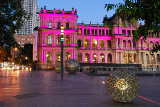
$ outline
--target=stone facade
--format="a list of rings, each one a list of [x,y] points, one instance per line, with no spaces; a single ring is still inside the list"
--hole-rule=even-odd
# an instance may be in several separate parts
[[[37,49],[38,50],[37,57],[40,64],[47,65],[55,65],[56,61],[60,61],[60,26],[63,25],[65,29],[64,30],[65,39],[64,44],[64,60],[72,59],[76,59],[83,63],[106,63],[129,64],[142,64],[142,66],[160,66],[160,53],[151,53],[150,51],[153,47],[154,44],[160,44],[160,34],[156,37],[151,35],[146,39],[141,38],[137,41],[133,41],[133,33],[137,28],[131,25],[127,26],[128,25],[114,25],[110,26],[104,25],[105,26],[99,25],[87,24],[78,24],[77,19],[78,17],[77,12],[74,8],[70,11],[58,10],[52,10],[42,9],[39,14],[40,20],[40,27],[38,28]]]

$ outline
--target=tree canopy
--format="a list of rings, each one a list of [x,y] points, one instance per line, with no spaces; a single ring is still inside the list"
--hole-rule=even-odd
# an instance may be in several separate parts
[[[123,0],[123,3],[111,4],[106,4],[105,6],[108,12],[109,11],[113,9],[116,9],[116,14],[120,15],[123,18],[129,20],[136,20],[143,23],[135,33],[136,34],[134,34],[137,39],[141,36],[147,37],[148,31],[155,32],[160,32],[160,0]]]
[[[16,42],[13,35],[14,35],[15,31],[20,28],[24,20],[25,19],[26,19],[25,15],[26,15],[24,10],[22,6],[23,2],[23,0],[1,0],[0,3],[0,45],[4,45],[11,46],[14,44],[16,44]]]

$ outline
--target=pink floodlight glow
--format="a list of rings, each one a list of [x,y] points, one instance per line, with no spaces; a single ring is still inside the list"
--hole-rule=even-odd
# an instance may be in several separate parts
[[[137,64],[141,64],[146,61],[140,61],[143,59],[139,56],[141,56],[145,55],[149,53],[148,50],[151,50],[151,44],[158,43],[160,44],[160,38],[154,37],[150,37],[145,40],[144,38],[140,38],[139,40],[135,41],[133,39],[133,32],[137,28],[133,26],[115,25],[109,26],[89,24],[78,24],[77,21],[78,17],[76,8],[71,10],[72,11],[58,10],[55,9],[53,10],[42,9],[39,14],[40,20],[40,25],[38,30],[37,47],[38,52],[37,54],[39,63],[45,65],[50,65],[54,66],[60,56],[60,42],[59,38],[61,33],[60,26],[63,25],[64,27],[64,57],[65,61],[69,59],[74,59],[78,60],[83,63],[86,61],[90,61],[87,63],[117,63],[124,64],[128,63]],[[146,58],[144,56],[143,60]],[[147,63],[143,63],[144,65]]]

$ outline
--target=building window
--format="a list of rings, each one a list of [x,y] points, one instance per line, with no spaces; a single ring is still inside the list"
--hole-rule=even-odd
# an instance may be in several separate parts
[[[102,31],[102,35],[104,36],[105,35],[105,31],[103,29]]]
[[[151,64],[155,64],[156,63],[155,59],[155,55],[153,54],[151,54]]]
[[[101,63],[105,63],[105,56],[102,52],[100,55],[100,57]]]
[[[157,54],[157,63],[160,64],[160,54]]]
[[[49,51],[46,55],[46,62],[47,64],[51,64],[51,53]]]
[[[120,45],[120,38],[118,38],[118,45],[117,43],[118,47],[120,47],[121,43]]]
[[[87,35],[87,29],[84,29],[84,35]]]
[[[60,29],[61,27],[61,22],[58,22],[57,25],[57,29]]]
[[[87,33],[87,35],[90,35],[90,30],[88,28]]]
[[[131,36],[131,30],[128,30],[128,36]]]
[[[99,33],[99,35],[102,35],[102,32],[100,28]]]
[[[128,43],[128,47],[131,48],[132,47],[131,40],[129,40]]]
[[[93,48],[97,48],[98,42],[97,40],[93,40],[92,47]]]
[[[154,44],[151,40],[150,45],[150,49],[153,49]]]
[[[82,33],[82,29],[78,29],[77,32],[78,35],[81,35]]]
[[[47,38],[47,44],[50,45],[52,44],[52,35],[48,35]]]
[[[112,47],[111,40],[108,40],[107,43],[107,48],[111,49]]]
[[[136,45],[136,41],[133,41],[133,48],[134,48],[138,47]]]
[[[122,30],[122,35],[126,35],[126,30]]]
[[[104,48],[104,41],[102,39],[100,42],[100,48]]]
[[[70,60],[71,58],[71,54],[68,52],[66,52],[66,61]]]
[[[92,35],[96,35],[94,33],[94,29],[92,29]]]
[[[81,62],[82,62],[82,53],[78,53],[78,61]]]
[[[97,55],[95,54],[93,54],[93,63],[97,63],[98,62],[97,57]]]
[[[56,61],[59,62],[61,61],[61,58],[60,53],[57,53],[56,56]]]
[[[106,36],[110,35],[109,34],[109,31],[107,29],[106,31]]]
[[[52,28],[52,23],[50,21],[48,24],[48,28]]]
[[[66,25],[66,29],[70,29],[69,22],[67,22]]]
[[[111,37],[112,33],[112,30],[109,30],[109,34]]]
[[[95,28],[95,35],[97,35],[97,30]]]
[[[123,40],[123,48],[126,48],[126,42],[127,41]]]
[[[87,63],[89,63],[90,59],[90,55],[87,53],[86,52],[84,62]]]
[[[112,54],[108,54],[107,61],[107,63],[112,63]]]
[[[84,46],[85,48],[89,48],[89,41],[88,40],[84,40]]]
[[[79,49],[82,45],[82,40],[77,40],[77,46]]]
[[[60,45],[60,37],[58,36],[56,40],[56,44],[59,45]]]
[[[70,45],[71,44],[70,41],[70,37],[66,37],[66,45]]]
[[[146,54],[147,64],[150,64],[149,56],[150,55]]]

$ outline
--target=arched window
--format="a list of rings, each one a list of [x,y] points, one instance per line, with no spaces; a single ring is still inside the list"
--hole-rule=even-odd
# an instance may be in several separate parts
[[[111,40],[108,40],[107,42],[107,46],[109,49],[113,47],[112,46]]]
[[[61,57],[60,53],[57,53],[56,56],[56,61],[60,62],[61,61]]]
[[[101,63],[105,63],[105,56],[102,52],[100,55]]]
[[[82,62],[82,53],[78,53],[78,61],[81,62]]]
[[[97,48],[98,42],[97,40],[93,40],[92,47],[93,48]]]
[[[123,40],[123,48],[126,48],[126,42],[127,41]]]
[[[72,59],[71,58],[71,54],[68,52],[67,51],[65,57],[66,55],[66,60]]]
[[[84,62],[87,63],[91,62],[90,61],[90,55],[87,53],[86,52]]]
[[[70,29],[70,26],[68,21],[66,24],[66,29]]]
[[[51,53],[49,52],[47,52],[46,57],[46,63],[49,64],[51,63]]]
[[[89,41],[88,40],[84,40],[84,46],[85,48],[89,48]]]
[[[97,55],[95,54],[93,54],[93,63],[97,63],[98,62],[97,57]]]
[[[131,40],[129,40],[128,43],[128,48],[131,48],[132,47]]]
[[[107,59],[107,63],[112,63],[112,54],[109,53]]]
[[[50,45],[52,44],[52,35],[48,35],[47,38],[47,44]]]
[[[104,48],[104,40],[100,40],[100,48]]]
[[[82,45],[82,41],[81,40],[77,40],[77,45],[79,49]]]

